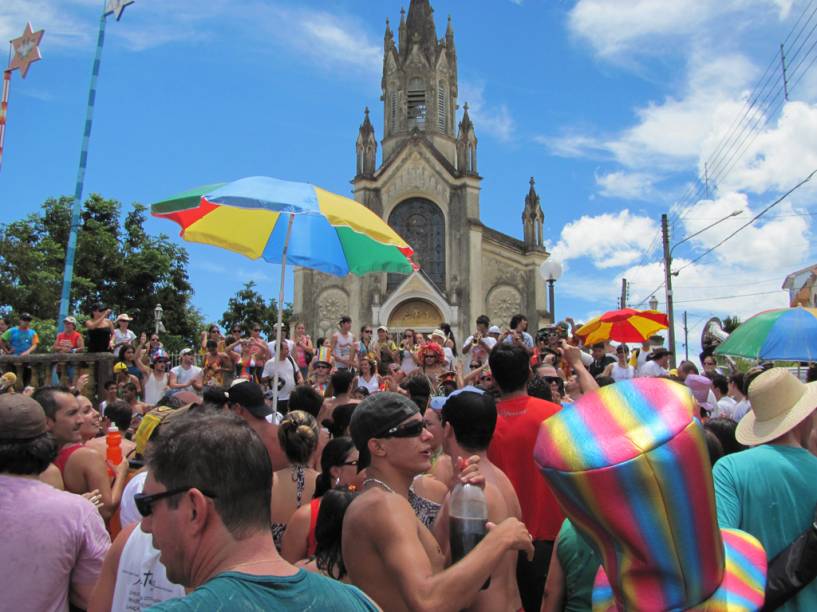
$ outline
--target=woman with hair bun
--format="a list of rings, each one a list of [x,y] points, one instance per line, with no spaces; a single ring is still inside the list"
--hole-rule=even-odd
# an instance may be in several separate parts
[[[314,495],[310,504],[301,506],[291,517],[282,543],[282,556],[288,561],[292,563],[315,554],[316,547],[315,530],[317,518],[323,495],[332,489],[349,487],[357,478],[357,466],[359,454],[351,438],[347,437],[337,437],[328,442],[321,455],[321,471],[316,480]]]
[[[278,441],[289,462],[287,467],[274,473],[271,515],[273,537],[277,548],[281,550],[284,535],[289,520],[305,499],[309,499],[314,495],[317,472],[308,467],[309,461],[318,444],[319,431],[317,421],[307,412],[296,410],[287,414],[278,426]]]

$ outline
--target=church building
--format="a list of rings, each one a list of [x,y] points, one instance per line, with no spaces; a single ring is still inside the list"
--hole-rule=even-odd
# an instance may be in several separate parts
[[[352,182],[354,198],[383,218],[413,247],[420,270],[410,275],[390,274],[338,277],[300,268],[295,271],[294,318],[305,322],[313,336],[330,335],[343,314],[351,315],[356,336],[361,325],[386,325],[393,333],[408,328],[428,332],[448,321],[459,343],[473,330],[478,315],[487,313],[492,323],[504,328],[515,313],[526,315],[531,331],[549,322],[545,285],[537,269],[548,256],[543,240],[543,212],[532,179],[521,209],[522,241],[485,226],[480,219],[480,183],[476,131],[465,104],[458,124],[457,56],[450,16],[444,37],[438,39],[430,0],[411,0],[408,14],[402,11],[396,39],[386,20],[381,96],[384,107],[380,162],[378,166],[376,133],[366,108],[356,141],[356,173]]]

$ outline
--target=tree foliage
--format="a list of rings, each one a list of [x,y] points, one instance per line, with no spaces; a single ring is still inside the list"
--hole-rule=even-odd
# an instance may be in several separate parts
[[[731,334],[733,332],[742,324],[738,316],[732,315],[724,318],[722,322],[724,331]]]
[[[137,332],[152,331],[155,305],[160,302],[164,310],[163,322],[170,335],[165,339],[172,344],[193,342],[203,318],[191,305],[193,290],[187,274],[188,255],[185,249],[175,244],[165,235],[152,236],[145,233],[146,207],[135,203],[122,220],[122,208],[119,202],[93,194],[83,205],[78,236],[71,297],[70,312],[90,314],[90,306],[100,300],[116,313],[126,312],[135,319],[130,328]],[[39,320],[53,320],[57,317],[71,213],[71,197],[49,198],[38,213],[33,213],[18,221],[0,225],[0,303],[16,313],[27,311]]]
[[[247,332],[250,325],[259,324],[263,333],[270,337],[274,337],[278,311],[277,299],[272,298],[267,302],[264,298],[255,288],[255,282],[249,281],[228,301],[227,308],[219,322],[227,331],[235,324],[240,324]],[[292,316],[292,304],[285,304],[282,314],[282,322],[286,328]]]

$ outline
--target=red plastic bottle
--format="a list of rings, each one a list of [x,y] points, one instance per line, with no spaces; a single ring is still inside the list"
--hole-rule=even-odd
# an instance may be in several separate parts
[[[112,425],[108,430],[106,437],[106,442],[107,446],[106,451],[106,459],[113,465],[117,465],[121,463],[123,459],[123,455],[121,446],[122,436],[116,426]]]

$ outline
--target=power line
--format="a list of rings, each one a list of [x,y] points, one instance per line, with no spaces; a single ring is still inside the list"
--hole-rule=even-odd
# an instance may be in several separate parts
[[[785,98],[780,103],[774,104],[784,91],[785,85],[777,88],[777,93],[773,95],[775,88],[767,89],[772,85],[780,83],[782,76],[776,70],[779,56],[775,53],[745,104],[746,108],[738,120],[734,122],[705,164],[707,168],[707,182],[689,195],[681,198],[680,206],[676,205],[671,222],[673,228],[679,220],[683,220],[694,202],[698,201],[702,192],[705,192],[710,180],[717,184],[732,168],[755,139],[756,135],[769,118],[775,115]],[[817,12],[817,5],[811,0],[801,13],[783,42],[784,46],[794,34],[793,47],[798,42]],[[803,71],[795,81],[794,74],[808,57],[817,43],[816,39],[800,62],[790,70],[791,84],[789,91],[793,90],[805,74]],[[790,57],[792,64],[811,37],[817,27],[816,21],[803,40]],[[808,67],[817,59],[816,55]],[[806,13],[809,17],[803,22]],[[772,113],[767,112],[773,107]]]
[[[677,270],[673,274],[677,276],[682,270],[692,265],[722,245],[741,231],[752,224],[761,217],[769,210],[784,200],[792,193],[811,180],[814,175],[817,174],[817,168],[809,175],[788,191],[761,211],[746,223],[700,255]]]
[[[704,302],[740,298],[775,294],[785,290],[780,289],[772,291],[750,293],[706,298],[699,298],[687,300],[674,301],[675,304],[687,303]]]

